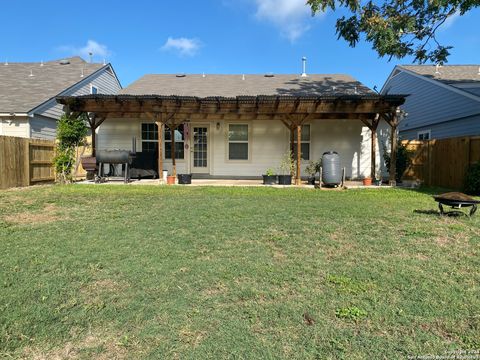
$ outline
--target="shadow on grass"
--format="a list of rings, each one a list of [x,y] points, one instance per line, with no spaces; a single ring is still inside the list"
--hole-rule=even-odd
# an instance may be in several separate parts
[[[417,214],[431,215],[440,216],[440,212],[436,210],[426,210],[416,209],[412,211]]]

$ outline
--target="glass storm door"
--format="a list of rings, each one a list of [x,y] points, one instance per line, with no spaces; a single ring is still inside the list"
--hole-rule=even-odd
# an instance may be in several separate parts
[[[192,162],[192,173],[209,173],[208,140],[208,126],[193,126],[192,137],[193,137]]]

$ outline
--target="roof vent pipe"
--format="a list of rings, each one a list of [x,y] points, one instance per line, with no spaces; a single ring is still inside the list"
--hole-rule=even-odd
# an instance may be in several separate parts
[[[6,59],[4,65],[7,66],[8,64],[8,59]]]
[[[480,66],[479,66],[477,75],[479,75],[480,77]]]
[[[245,80],[245,74],[242,74],[242,80]]]
[[[440,64],[436,64],[435,73],[436,75],[440,75],[440,70],[439,72]]]
[[[304,55],[304,57],[302,57],[302,72],[301,77],[307,77],[306,68],[306,63],[307,59]]]

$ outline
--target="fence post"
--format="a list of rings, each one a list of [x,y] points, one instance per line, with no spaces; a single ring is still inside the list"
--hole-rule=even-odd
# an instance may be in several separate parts
[[[31,158],[30,153],[30,139],[25,139],[24,142],[24,157],[23,161],[24,169],[24,173],[23,186],[30,186],[31,182],[29,181],[31,180],[30,173],[30,162]]]
[[[433,184],[432,174],[433,168],[432,164],[433,144],[432,145],[433,140],[428,140],[427,143],[428,163],[427,161],[428,167],[428,186],[432,186]]]

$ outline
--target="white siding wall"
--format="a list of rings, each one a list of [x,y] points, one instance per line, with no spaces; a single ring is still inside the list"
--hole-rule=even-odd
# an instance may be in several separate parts
[[[265,173],[266,168],[273,168],[277,170],[282,157],[289,148],[289,130],[279,121],[237,121],[233,122],[218,120],[205,125],[209,127],[209,174],[213,176],[233,176],[258,177]],[[331,150],[339,152],[342,162],[342,166],[346,168],[346,176],[350,178],[358,178],[370,175],[370,165],[371,137],[370,130],[359,121],[345,120],[322,120],[311,122],[310,160],[319,160],[324,152]],[[134,135],[137,139],[137,151],[141,151],[141,120],[135,119],[108,119],[98,128],[97,148],[101,150],[108,149],[131,149],[131,142]],[[228,148],[227,135],[229,123],[249,123],[249,137],[250,157],[249,161],[234,161],[228,160]],[[386,123],[381,123],[378,130],[379,141],[377,147],[377,167],[385,173],[381,155],[382,141],[388,145],[389,127]],[[190,155],[191,141],[187,141],[189,149],[185,151],[185,160],[177,160],[177,173],[190,173],[191,162]],[[171,160],[165,160],[165,169],[171,172],[172,168]],[[190,127],[201,124],[193,122]],[[303,170],[307,162],[303,161]],[[219,130],[215,125],[220,123]]]
[[[30,128],[29,119],[25,117],[22,118],[17,117],[13,118],[4,118],[0,119],[0,135],[20,137],[24,137],[26,138],[30,137]]]

